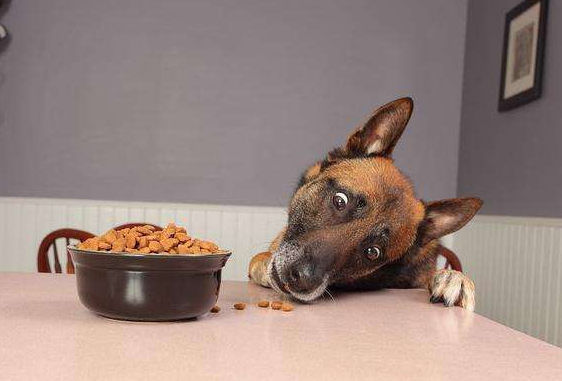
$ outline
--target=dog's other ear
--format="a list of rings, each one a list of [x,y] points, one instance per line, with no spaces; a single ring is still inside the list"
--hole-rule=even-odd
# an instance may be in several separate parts
[[[425,207],[426,208],[425,217],[418,230],[418,235],[421,239],[422,246],[433,240],[454,232],[458,230],[471,220],[476,213],[481,207],[483,203],[479,198],[466,197],[437,201],[428,203]]]
[[[412,113],[413,107],[413,100],[408,97],[398,99],[383,106],[377,109],[365,124],[350,135],[346,145],[346,151],[350,154],[355,156],[374,155],[389,157],[402,133]]]

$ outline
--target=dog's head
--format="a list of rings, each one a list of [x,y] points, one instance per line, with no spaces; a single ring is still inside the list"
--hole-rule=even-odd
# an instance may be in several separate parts
[[[481,205],[481,200],[474,198],[461,198],[425,203],[417,198],[410,180],[396,168],[390,156],[412,113],[413,103],[410,98],[403,98],[390,103],[376,110],[366,123],[351,134],[345,146],[331,151],[324,161],[316,163],[305,171],[291,200],[288,215],[288,225],[279,247],[274,253],[267,270],[273,287],[302,301],[312,301],[324,292],[329,284],[350,282],[373,273],[388,263],[398,260],[414,246],[421,248],[430,242],[459,229],[472,218]]]

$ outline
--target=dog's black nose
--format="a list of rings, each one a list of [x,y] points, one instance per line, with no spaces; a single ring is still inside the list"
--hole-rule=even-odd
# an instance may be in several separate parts
[[[288,274],[290,282],[290,287],[293,291],[301,293],[306,293],[310,292],[314,290],[321,284],[322,280],[315,272],[315,267],[313,261],[299,261],[291,266]]]

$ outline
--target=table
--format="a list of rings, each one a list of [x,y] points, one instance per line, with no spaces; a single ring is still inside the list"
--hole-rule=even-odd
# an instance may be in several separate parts
[[[389,290],[342,294],[311,304],[296,304],[293,312],[285,312],[259,308],[254,304],[260,299],[277,299],[272,291],[244,282],[223,282],[219,299],[220,313],[207,315],[196,320],[166,323],[141,323],[117,321],[100,317],[86,310],[77,299],[73,275],[0,273],[0,380],[167,380],[216,379],[279,380],[284,379],[367,380],[562,380],[562,350],[458,307],[449,308],[427,302],[428,295],[426,290]],[[234,302],[250,303],[244,311],[232,309]]]

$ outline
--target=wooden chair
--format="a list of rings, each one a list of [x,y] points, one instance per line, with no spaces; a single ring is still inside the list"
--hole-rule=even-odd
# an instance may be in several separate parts
[[[132,228],[138,226],[150,225],[155,227],[157,231],[158,230],[163,230],[162,228],[157,225],[154,224],[137,222],[138,223],[127,223],[120,225],[117,226],[112,229],[117,230],[119,230],[127,228]]]
[[[441,246],[440,245],[440,249],[441,249],[439,254],[444,257],[446,261],[445,264],[444,268],[447,269],[449,268],[457,271],[462,272],[462,267],[461,263],[459,259],[454,252],[453,252],[445,247]]]
[[[37,259],[38,272],[45,273],[51,273],[51,270],[49,262],[49,250],[52,245],[53,249],[53,260],[55,273],[61,273],[62,271],[58,255],[57,247],[56,243],[57,239],[66,239],[66,247],[71,243],[70,240],[77,240],[81,242],[89,238],[94,237],[94,235],[88,232],[80,230],[66,228],[54,231],[48,234],[42,241],[39,247]],[[68,274],[74,274],[74,268],[70,254],[67,252],[67,259],[66,270]]]

